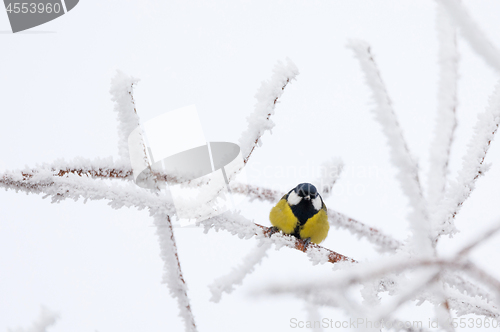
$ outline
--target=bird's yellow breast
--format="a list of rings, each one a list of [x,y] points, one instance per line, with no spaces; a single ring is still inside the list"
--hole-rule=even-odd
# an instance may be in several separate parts
[[[293,213],[285,197],[278,202],[276,206],[273,207],[270,213],[270,220],[272,225],[276,227],[282,231],[286,234],[292,234],[294,231],[298,222],[297,217]]]
[[[329,229],[329,225],[327,213],[323,208],[320,211],[306,221],[306,222],[302,227],[300,231],[300,238],[305,239],[310,238],[313,243],[319,244],[327,237]]]

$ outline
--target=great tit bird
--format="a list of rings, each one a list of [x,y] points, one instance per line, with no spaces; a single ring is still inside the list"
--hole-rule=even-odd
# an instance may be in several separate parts
[[[298,238],[306,240],[306,245],[310,242],[318,244],[326,238],[329,230],[329,224],[327,214],[327,209],[315,186],[309,183],[301,183],[284,195],[276,205],[272,209],[270,213],[270,218],[271,224],[275,227],[275,231],[280,230],[284,233],[293,235]]]

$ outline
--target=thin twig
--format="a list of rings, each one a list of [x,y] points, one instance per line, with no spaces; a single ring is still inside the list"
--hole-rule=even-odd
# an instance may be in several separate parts
[[[262,82],[261,86],[256,95],[257,103],[254,110],[251,115],[247,118],[248,122],[248,127],[242,134],[239,141],[244,163],[246,164],[254,150],[259,143],[262,136],[266,130],[271,130],[275,124],[269,119],[274,112],[275,107],[285,88],[299,73],[297,68],[289,58],[285,66],[280,60],[275,66],[273,70],[273,74],[270,80]]]
[[[392,162],[398,169],[397,177],[404,193],[408,198],[410,204],[413,210],[409,217],[410,225],[413,232],[412,242],[415,251],[418,250],[420,254],[430,256],[432,252],[432,244],[429,237],[429,230],[427,205],[423,195],[419,175],[418,165],[412,157],[400,126],[396,116],[390,99],[376,63],[374,60],[369,44],[363,41],[351,41],[348,46],[354,51],[355,55],[358,59],[365,76],[366,81],[373,93],[373,98],[376,104],[374,111],[377,120],[382,127],[383,132],[387,138],[390,149],[390,158]]]

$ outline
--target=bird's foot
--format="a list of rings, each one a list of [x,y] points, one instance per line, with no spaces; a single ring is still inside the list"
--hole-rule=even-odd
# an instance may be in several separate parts
[[[311,242],[311,238],[306,238],[304,241],[304,251],[306,251],[308,247],[308,246]]]
[[[280,230],[280,229],[274,226],[272,227],[270,227],[267,232],[270,238],[274,233],[281,231]]]

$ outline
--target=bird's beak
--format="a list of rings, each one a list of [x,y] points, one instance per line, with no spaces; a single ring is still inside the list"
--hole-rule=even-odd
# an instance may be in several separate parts
[[[308,195],[304,197],[306,200],[310,200],[310,196]]]

